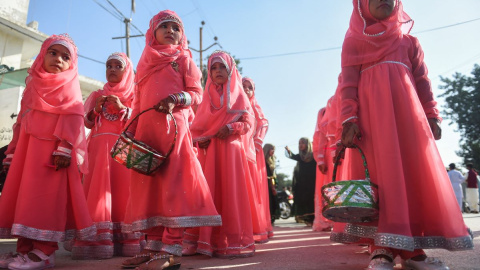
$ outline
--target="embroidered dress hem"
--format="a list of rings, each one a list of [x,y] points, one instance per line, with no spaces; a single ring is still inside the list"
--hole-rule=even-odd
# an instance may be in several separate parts
[[[162,251],[178,256],[182,256],[182,245],[177,244],[171,245],[165,244],[159,241],[151,240],[147,240],[146,244],[145,249],[149,250],[158,251]]]
[[[19,224],[13,224],[12,229],[4,228],[0,228],[0,238],[7,239],[14,238],[20,236],[31,239],[42,241],[58,242],[68,240],[74,238],[85,240],[91,240],[95,235],[97,231],[96,227],[94,225],[80,230],[53,231],[49,230],[43,230],[26,226]]]
[[[75,260],[81,260],[102,259],[108,259],[113,257],[114,253],[114,246],[112,245],[99,245],[95,246],[74,246],[72,249],[72,259]]]
[[[239,258],[250,257],[254,256],[255,252],[255,245],[254,243],[241,247],[230,247],[222,249],[215,248],[208,243],[202,241],[198,241],[197,244],[198,244],[197,253],[203,254],[211,257],[226,258]]]
[[[387,247],[397,249],[412,251],[416,249],[445,249],[451,251],[456,251],[469,250],[473,249],[473,240],[471,235],[467,236],[452,238],[448,238],[441,236],[409,236],[384,233],[377,233],[377,228],[372,226],[364,226],[352,224],[347,224],[345,227],[344,232],[331,232],[330,241],[347,244],[352,243],[367,242],[363,240],[369,240],[377,246]],[[471,234],[470,229],[469,232]]]
[[[214,226],[222,226],[222,221],[220,215],[215,215],[213,216],[201,216],[179,217],[165,217],[159,216],[155,217],[151,217],[147,219],[135,221],[130,224],[122,224],[122,233],[128,233],[142,231],[150,228],[164,226],[162,227],[175,228],[197,227]]]

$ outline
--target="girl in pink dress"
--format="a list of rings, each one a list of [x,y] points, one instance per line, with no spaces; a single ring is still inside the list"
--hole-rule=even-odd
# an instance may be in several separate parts
[[[266,168],[262,146],[264,138],[268,129],[268,121],[265,117],[262,110],[255,97],[255,83],[251,78],[243,77],[242,80],[242,86],[250,102],[252,108],[255,114],[256,126],[253,136],[255,146],[256,162],[249,162],[250,171],[252,174],[252,178],[254,181],[254,186],[251,190],[255,190],[255,196],[250,201],[252,208],[252,217],[254,213],[254,207],[258,222],[255,222],[255,217],[253,225],[255,242],[260,243],[268,242],[268,238],[273,237],[273,231],[270,218],[268,187]]]
[[[83,121],[84,111],[80,86],[78,79],[77,49],[72,40],[66,35],[53,35],[44,41],[39,54],[29,70],[25,89],[21,103],[21,110],[14,126],[14,138],[7,149],[7,157],[3,163],[8,169],[6,184],[0,199],[0,238],[18,237],[16,258],[5,258],[0,261],[2,268],[7,266],[11,269],[41,269],[53,267],[55,263],[55,252],[58,248],[57,242],[70,238],[87,239],[97,233],[88,211],[78,168],[83,173],[87,173],[87,151]]]
[[[110,258],[115,255],[130,256],[140,253],[139,234],[121,234],[121,223],[124,219],[127,199],[129,195],[130,177],[130,171],[126,168],[112,159],[110,152],[131,114],[134,89],[134,77],[133,66],[129,58],[123,53],[114,53],[108,57],[106,64],[106,74],[107,82],[102,89],[91,93],[85,103],[85,126],[91,130],[87,140],[87,145],[90,164],[89,171],[83,178],[83,185],[90,213],[97,228],[97,235],[95,241],[75,241],[72,251],[72,259],[103,259]]]
[[[377,222],[362,224],[348,224],[342,233],[337,233],[333,239],[351,241],[369,238],[372,253],[369,269],[393,269],[393,260],[396,255],[401,256],[405,269],[449,269],[436,258],[427,258],[423,250],[429,248],[443,248],[449,250],[465,250],[473,248],[472,237],[455,202],[455,197],[435,143],[441,137],[440,118],[423,58],[423,52],[417,38],[408,34],[414,22],[404,11],[400,0],[353,0],[354,7],[342,51],[342,80],[339,91],[341,98],[340,121],[343,125],[342,144],[347,147],[358,144],[365,153],[372,182],[378,185],[380,214]],[[364,172],[353,170],[351,179],[361,179],[365,177]],[[358,152],[352,151],[351,162],[360,162]]]
[[[170,148],[175,136],[175,129],[178,132],[173,150],[168,158],[152,175],[146,175],[131,171],[130,195],[127,206],[122,232],[127,233],[142,232],[146,234],[147,243],[142,253],[123,262],[124,267],[134,267],[141,264],[141,268],[158,267],[171,269],[179,267],[178,258],[170,255],[181,256],[184,227],[211,226],[221,226],[221,219],[217,212],[200,164],[196,157],[189,128],[188,120],[191,115],[190,106],[202,102],[202,90],[200,82],[201,75],[193,60],[189,51],[182,21],[175,12],[167,10],[160,12],[151,19],[149,28],[146,34],[146,45],[137,67],[137,72],[135,80],[137,86],[134,99],[133,116],[152,107],[157,108],[142,115],[127,130],[138,140],[152,147],[161,153],[166,153]],[[167,112],[173,114],[173,120]],[[176,121],[176,128],[172,120]]]
[[[249,201],[248,181],[252,181],[249,170],[248,160],[255,161],[255,150],[252,138],[254,127],[255,116],[248,99],[242,88],[240,75],[236,67],[234,59],[227,53],[222,51],[216,51],[209,57],[208,64],[209,71],[203,101],[199,106],[191,128],[194,141],[199,147],[198,156],[213,196],[216,207],[222,217],[222,227],[201,227],[199,231],[188,231],[185,241],[187,249],[211,256],[226,257],[238,257],[253,256],[255,248],[253,236],[252,217]]]

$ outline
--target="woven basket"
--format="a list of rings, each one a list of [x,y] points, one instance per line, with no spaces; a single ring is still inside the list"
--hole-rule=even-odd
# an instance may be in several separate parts
[[[171,153],[174,147],[178,133],[177,126],[175,119],[171,113],[168,113],[173,120],[175,128],[175,136],[168,152],[164,155],[154,149],[146,144],[137,140],[130,136],[126,132],[132,123],[137,120],[139,116],[146,112],[155,109],[151,108],[140,112],[128,125],[121,134],[111,151],[111,155],[113,159],[121,164],[142,174],[150,175],[156,171],[165,161]]]
[[[341,155],[345,148],[337,156],[335,161],[332,182],[323,186],[321,190],[324,204],[322,211],[323,216],[328,219],[336,222],[353,223],[369,222],[378,219],[378,186],[370,181],[369,171],[368,171],[366,159],[363,152],[357,145],[353,146],[360,151],[362,157],[365,170],[366,178],[359,180],[351,180],[335,181],[337,169]]]

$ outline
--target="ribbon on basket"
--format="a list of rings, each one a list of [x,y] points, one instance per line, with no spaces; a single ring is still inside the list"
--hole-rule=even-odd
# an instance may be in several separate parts
[[[324,204],[322,211],[324,217],[333,221],[338,222],[350,223],[369,222],[378,219],[378,186],[370,181],[370,177],[365,156],[363,152],[356,144],[352,148],[358,149],[362,157],[365,173],[365,179],[357,180],[350,180],[336,181],[336,176],[340,158],[345,150],[345,148],[342,149],[335,160],[333,173],[332,182],[322,187],[321,191]]]
[[[150,175],[156,171],[166,160],[173,150],[177,137],[178,130],[176,121],[171,112],[168,113],[174,124],[175,128],[175,133],[173,141],[167,153],[164,155],[157,151],[153,148],[142,142],[135,139],[126,132],[132,123],[138,120],[139,116],[156,108],[149,108],[136,115],[120,135],[111,151],[111,155],[114,160],[127,167],[145,175]]]

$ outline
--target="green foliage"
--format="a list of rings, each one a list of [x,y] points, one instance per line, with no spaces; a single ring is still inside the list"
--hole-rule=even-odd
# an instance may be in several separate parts
[[[277,189],[279,189],[279,190],[288,185],[288,184],[291,185],[291,180],[288,179],[289,176],[283,173],[277,173],[276,176],[277,176],[276,181]]]
[[[454,123],[457,124],[458,130],[462,136],[460,142],[460,150],[455,153],[463,158],[465,163],[472,163],[478,166],[480,163],[480,66],[476,63],[470,77],[459,73],[454,74],[452,79],[441,77],[441,80],[444,84],[438,87],[445,92],[438,97],[444,97],[446,104],[442,107],[445,118],[450,120],[450,125]]]

